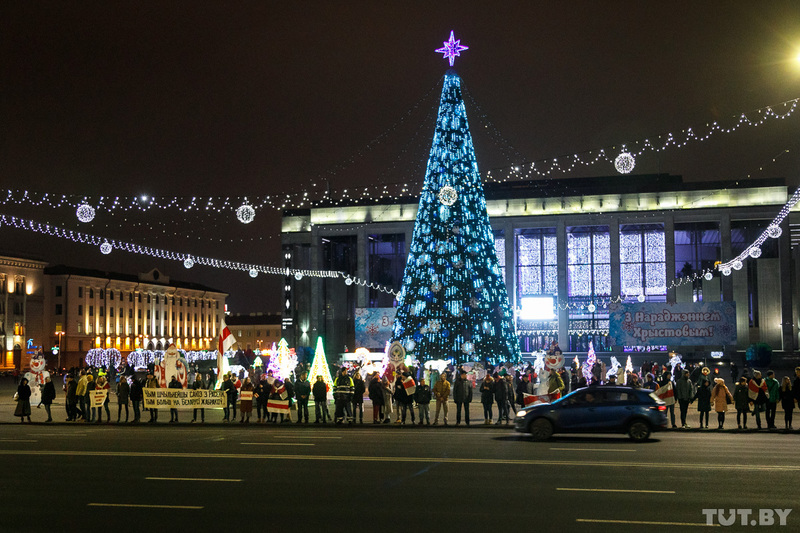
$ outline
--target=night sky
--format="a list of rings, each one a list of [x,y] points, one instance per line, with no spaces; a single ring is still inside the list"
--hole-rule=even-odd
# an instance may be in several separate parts
[[[408,182],[419,191],[432,136],[442,77],[449,65],[436,50],[452,31],[468,48],[454,64],[464,83],[467,109],[481,171],[600,148],[607,148],[692,127],[700,134],[709,121],[731,126],[740,113],[800,97],[800,5],[796,2],[279,2],[148,2],[43,2],[17,0],[0,4],[0,173],[2,188],[80,195],[257,196],[307,190],[312,182],[335,190],[378,183]],[[225,259],[279,266],[279,212],[260,211],[254,224],[241,225],[231,214],[185,213],[175,209],[129,215],[100,213],[91,224],[78,224],[73,210],[0,204],[0,211],[141,244]],[[793,187],[800,183],[800,115],[639,158],[635,173],[661,172],[682,175],[688,181],[785,177]],[[1,229],[0,254],[24,254],[54,263],[132,273],[157,267],[176,279],[202,283],[230,293],[229,306],[233,312],[279,311],[281,278],[196,267],[188,271],[179,263],[115,252],[106,258],[95,248],[10,229]],[[562,177],[614,175],[610,164],[599,164]]]

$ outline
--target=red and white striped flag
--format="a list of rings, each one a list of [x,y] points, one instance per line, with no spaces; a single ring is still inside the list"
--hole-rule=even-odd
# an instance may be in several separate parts
[[[413,379],[414,378],[408,377],[403,382],[403,386],[408,396],[412,396],[415,392],[416,388],[416,385]]]
[[[270,413],[289,414],[289,400],[268,400],[267,407],[267,411]]]
[[[225,322],[222,318],[220,328],[220,335],[218,347],[219,354],[223,354],[236,343],[236,339],[234,337],[232,333]]]
[[[654,392],[660,399],[664,401],[667,406],[675,404],[674,391],[672,381],[670,381],[665,385],[660,387]]]
[[[523,400],[524,406],[527,406],[535,404],[539,400],[539,396],[525,393],[523,393]]]
[[[754,379],[751,379],[748,384],[748,395],[750,400],[756,400],[759,393],[759,389],[764,391],[766,394],[767,388],[766,380],[762,378],[760,385],[756,383]]]

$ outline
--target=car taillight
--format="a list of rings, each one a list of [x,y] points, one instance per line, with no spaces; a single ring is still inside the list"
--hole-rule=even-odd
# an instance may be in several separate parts
[[[648,409],[653,410],[657,410],[662,412],[667,410],[666,406],[664,405],[658,405],[656,406],[652,406]]]

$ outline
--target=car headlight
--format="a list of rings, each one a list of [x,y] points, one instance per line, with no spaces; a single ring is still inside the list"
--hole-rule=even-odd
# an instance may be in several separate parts
[[[516,413],[516,417],[520,418],[524,418],[526,415],[526,411],[520,411]]]

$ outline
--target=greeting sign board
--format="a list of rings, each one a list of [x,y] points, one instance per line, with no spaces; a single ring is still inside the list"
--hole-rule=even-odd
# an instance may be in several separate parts
[[[355,337],[357,346],[372,349],[383,350],[387,341],[391,340],[392,332],[392,325],[395,318],[396,308],[356,308],[355,313]]]
[[[610,315],[609,334],[614,345],[629,346],[679,346],[728,345],[735,344],[737,339],[736,324],[736,308],[734,302],[703,302],[670,304],[654,302],[650,303],[619,303],[610,305]]]

